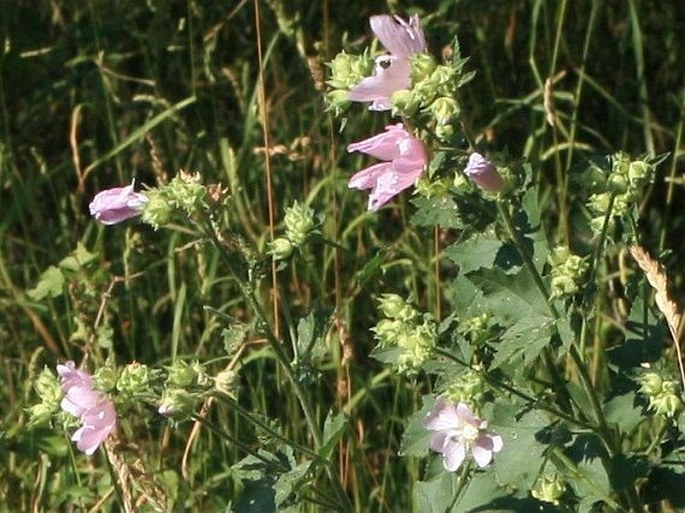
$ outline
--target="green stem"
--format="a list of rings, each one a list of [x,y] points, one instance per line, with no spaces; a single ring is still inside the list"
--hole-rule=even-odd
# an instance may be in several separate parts
[[[240,279],[240,274],[236,268],[232,258],[226,251],[215,230],[211,219],[207,219],[208,230],[201,230],[209,236],[224,258],[232,273],[238,280],[242,295],[257,318],[258,325],[282,367],[293,389],[302,410],[316,450],[320,449],[323,444],[323,435],[306,393],[298,379],[287,355],[283,349],[281,341],[275,336],[268,319],[257,299],[253,288],[247,283]],[[353,507],[348,496],[334,472],[331,462],[327,461],[324,467],[328,478],[340,502],[341,508],[345,511],[352,511]]]

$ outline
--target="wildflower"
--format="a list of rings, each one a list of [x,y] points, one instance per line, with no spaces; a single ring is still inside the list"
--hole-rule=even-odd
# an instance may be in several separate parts
[[[100,393],[100,401],[81,416],[82,426],[72,435],[71,440],[77,443],[77,448],[81,451],[88,455],[92,455],[102,442],[104,442],[116,425],[116,413],[112,402]]]
[[[488,192],[501,192],[505,187],[505,181],[498,172],[495,166],[482,155],[474,151],[470,156],[466,167],[464,171],[468,178],[479,187]]]
[[[427,155],[422,143],[407,131],[401,124],[386,126],[386,132],[349,145],[348,152],[359,151],[375,157],[385,161],[362,170],[353,175],[348,183],[348,187],[360,189],[372,189],[369,199],[368,210],[376,211],[384,204],[402,191],[413,185],[422,173],[427,163]]]
[[[148,200],[145,194],[134,192],[134,182],[129,185],[124,187],[118,187],[105,190],[98,193],[89,205],[89,209],[92,216],[97,220],[106,225],[116,224],[140,214]]]
[[[69,361],[56,367],[61,380],[61,388],[65,394],[60,407],[65,411],[80,419],[82,425],[73,433],[71,440],[77,442],[77,448],[88,455],[92,455],[99,446],[110,434],[116,426],[116,413],[112,401],[104,394],[95,389],[92,376],[87,372],[77,369],[73,361]]]
[[[408,23],[397,16],[383,15],[370,17],[370,24],[373,32],[390,54],[376,57],[374,75],[366,78],[350,90],[348,98],[353,101],[372,101],[370,110],[382,111],[391,109],[390,98],[394,92],[409,88],[411,84],[411,58],[413,54],[425,52],[426,48],[425,38],[417,15],[411,16]]]
[[[430,448],[442,454],[444,467],[449,471],[456,471],[465,460],[467,451],[470,451],[478,466],[482,468],[486,466],[491,462],[493,453],[498,452],[503,448],[503,442],[501,436],[492,434],[487,431],[487,422],[476,417],[468,406],[461,402],[455,405],[441,397],[437,401],[433,409],[424,420],[424,425],[427,429],[435,432],[430,441]]]
[[[314,217],[315,211],[305,204],[295,202],[291,207],[287,208],[284,218],[284,223],[287,237],[294,246],[301,246],[310,234],[314,232],[316,227],[316,221]]]

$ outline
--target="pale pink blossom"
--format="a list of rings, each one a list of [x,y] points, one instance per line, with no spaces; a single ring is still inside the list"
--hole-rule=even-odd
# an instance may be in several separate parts
[[[480,153],[474,152],[470,156],[464,172],[471,181],[484,190],[490,192],[500,192],[504,189],[506,185],[504,180],[498,172],[495,166]]]
[[[101,400],[93,407],[81,416],[82,426],[72,434],[71,440],[77,442],[77,448],[86,454],[91,455],[96,451],[100,444],[104,442],[116,426],[116,413],[112,402],[103,395],[101,395]]]
[[[98,447],[110,434],[116,426],[116,413],[112,401],[104,394],[96,389],[91,374],[76,368],[73,361],[69,361],[64,364],[57,365],[57,371],[61,381],[61,387],[64,394],[61,404],[62,409],[81,420],[81,425],[73,434],[71,440],[77,442],[77,448],[89,455],[93,454]]]
[[[459,402],[456,406],[443,398],[439,398],[433,408],[424,421],[424,425],[428,430],[435,431],[430,441],[430,448],[442,454],[444,468],[450,471],[455,471],[460,467],[469,451],[479,467],[483,468],[491,462],[494,453],[499,452],[504,445],[501,436],[492,434],[487,431],[487,422],[475,416],[467,404]]]
[[[390,98],[394,92],[411,88],[411,56],[416,53],[421,53],[427,51],[424,34],[417,15],[410,16],[409,23],[396,16],[384,15],[378,15],[370,17],[370,24],[373,32],[390,54],[376,57],[374,75],[366,78],[349,91],[348,98],[353,101],[358,101],[362,102],[371,101],[370,110],[382,111],[391,109]]]
[[[413,185],[422,173],[427,163],[427,155],[422,143],[404,128],[402,124],[386,126],[386,132],[379,134],[368,139],[351,144],[347,148],[348,152],[359,151],[385,161],[364,169],[354,174],[348,183],[348,187],[362,190],[371,189],[368,205],[369,210],[376,211],[384,204],[402,191]]]
[[[127,186],[112,188],[99,192],[90,203],[89,208],[91,215],[97,220],[106,225],[110,225],[118,223],[140,214],[148,199],[145,194],[134,191],[134,183]]]

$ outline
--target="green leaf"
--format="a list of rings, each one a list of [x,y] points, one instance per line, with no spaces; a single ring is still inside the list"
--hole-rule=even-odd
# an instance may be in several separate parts
[[[95,253],[90,253],[81,242],[77,242],[77,247],[71,254],[60,261],[59,268],[66,271],[79,272],[81,269],[97,259],[98,255]]]
[[[637,480],[647,476],[649,469],[649,463],[645,456],[618,454],[612,459],[611,466],[610,482],[615,490],[624,490],[634,485]]]
[[[544,348],[549,345],[551,338],[556,332],[556,325],[553,319],[546,317],[523,317],[504,332],[491,366],[493,368],[497,368],[511,362],[516,365],[523,363],[524,366],[535,361]]]
[[[417,226],[440,226],[446,228],[460,228],[462,224],[459,215],[458,208],[451,196],[446,195],[430,198],[420,197],[412,200],[412,203],[418,208],[412,217],[411,222]]]
[[[458,480],[455,473],[442,472],[432,479],[427,481],[419,481],[414,484],[414,495],[417,506],[417,511],[424,513],[445,513],[452,504],[458,487]]]
[[[382,265],[386,255],[386,251],[379,251],[369,260],[368,260],[360,270],[356,272],[353,281],[358,289],[362,289],[369,281],[377,279],[377,277],[383,273],[383,269]]]
[[[49,296],[54,298],[62,295],[65,282],[65,278],[62,272],[55,266],[50,266],[42,273],[38,283],[35,287],[27,292],[28,296],[33,300],[40,301]]]
[[[406,456],[425,457],[429,450],[429,443],[432,433],[424,427],[424,419],[435,403],[436,397],[431,395],[427,395],[422,398],[423,402],[422,408],[418,411],[411,415],[401,441],[400,454]]]
[[[514,489],[529,490],[533,485],[545,460],[544,455],[546,445],[538,440],[537,434],[550,424],[545,416],[534,410],[520,416],[520,408],[510,402],[497,402],[494,406],[489,428],[503,438],[504,444],[503,449],[495,455],[494,467],[496,480],[499,485]]]
[[[312,461],[308,460],[299,464],[289,471],[280,475],[274,485],[275,496],[274,497],[276,506],[280,510],[283,505],[293,496],[306,480],[308,472],[312,465]]]
[[[331,319],[331,309],[315,306],[306,317],[300,319],[297,329],[297,340],[298,356],[308,359],[321,357],[325,354],[326,348],[324,342],[325,335],[330,325]]]
[[[325,459],[329,458],[335,446],[342,436],[346,428],[348,420],[347,416],[343,413],[339,413],[338,415],[333,415],[332,411],[329,412],[324,423],[323,436],[323,442],[321,447],[319,450],[319,455]]]
[[[645,419],[642,414],[642,408],[636,405],[636,395],[633,391],[626,394],[614,397],[605,403],[604,408],[604,412],[607,422],[611,424],[616,424],[623,433],[627,434],[631,432]]]
[[[541,293],[527,269],[522,269],[519,273],[512,275],[505,274],[502,270],[495,268],[491,269],[483,269],[469,273],[468,278],[476,284],[483,293],[486,299],[485,307],[493,314],[508,324],[519,319],[524,316],[551,317],[550,310],[546,300]]]
[[[483,233],[477,234],[465,241],[454,244],[444,250],[445,255],[458,265],[461,273],[465,274],[481,268],[488,268],[496,266],[508,270],[523,264],[518,253],[512,245],[502,243],[497,237],[495,231],[491,229]]]

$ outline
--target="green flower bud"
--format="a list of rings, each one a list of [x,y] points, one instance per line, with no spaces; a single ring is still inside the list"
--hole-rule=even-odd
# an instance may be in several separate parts
[[[488,341],[492,334],[492,328],[490,324],[491,315],[488,313],[482,313],[482,314],[466,319],[462,320],[458,329],[459,333],[469,340],[473,346],[478,346]]]
[[[456,100],[450,97],[443,96],[438,98],[432,102],[428,109],[438,125],[447,125],[458,117],[460,112],[460,107]]]
[[[566,485],[564,480],[557,473],[540,476],[531,491],[532,496],[541,501],[550,503],[555,505],[559,505],[559,501],[566,489]]]
[[[300,203],[296,201],[292,206],[287,209],[284,218],[286,235],[295,247],[302,245],[306,239],[314,230],[316,226],[314,215],[314,211],[305,204]]]
[[[97,389],[103,392],[110,392],[115,389],[117,381],[117,371],[113,368],[107,365],[98,368],[93,375],[94,382]]]
[[[655,397],[650,398],[650,409],[654,410],[658,414],[668,417],[673,417],[682,410],[683,404],[679,396],[673,393],[662,392]]]
[[[631,186],[636,187],[640,187],[652,181],[654,170],[653,166],[644,161],[634,161],[629,164],[628,172],[628,176]]]
[[[612,169],[611,171],[612,175],[618,175],[623,177],[627,179],[629,175],[630,159],[628,155],[622,152],[618,152],[612,156]]]
[[[415,114],[418,110],[420,104],[419,100],[411,90],[403,89],[394,92],[390,97],[390,101],[392,108],[393,115],[399,115],[410,116]]]
[[[415,308],[408,303],[397,294],[382,294],[379,300],[379,308],[383,314],[385,316],[392,319],[397,319],[404,322],[407,322],[415,319],[418,313]]]
[[[329,111],[333,111],[335,114],[337,116],[344,112],[349,106],[351,102],[348,98],[348,90],[335,89],[326,93],[325,98],[326,102],[328,106],[326,110]]]
[[[588,268],[588,264],[582,257],[572,254],[568,248],[564,246],[560,246],[553,249],[548,258],[549,263],[552,265],[551,276],[551,298],[556,299],[565,298],[578,292],[583,281],[586,272]]]
[[[28,424],[30,428],[39,425],[49,422],[58,409],[59,401],[55,404],[44,402],[39,403],[28,408],[27,412],[29,416],[29,420]]]
[[[659,394],[662,390],[663,380],[659,374],[652,372],[643,375],[638,378],[638,382],[640,385],[639,391],[644,394],[650,396],[655,396]]]
[[[185,420],[194,412],[197,402],[196,397],[182,389],[176,388],[170,388],[165,390],[158,408],[158,412],[162,415],[177,420]]]
[[[269,249],[268,252],[272,257],[275,261],[285,260],[291,256],[294,248],[290,240],[284,237],[283,237],[272,240],[268,245]]]
[[[36,379],[33,386],[41,401],[43,403],[50,406],[54,405],[58,405],[61,400],[63,394],[61,388],[59,379],[49,368],[45,367],[43,369]]]
[[[188,364],[188,363],[182,360],[177,360],[173,362],[172,366],[168,368],[167,383],[177,387],[191,387],[197,383],[198,375],[197,368]]]
[[[454,126],[448,124],[445,125],[439,125],[435,127],[435,133],[438,138],[442,141],[449,141],[453,139],[455,135],[455,131]]]
[[[603,193],[600,193],[591,195],[589,199],[588,206],[594,213],[602,214],[606,213],[609,208],[611,200],[611,195],[608,191]]]
[[[612,174],[609,178],[607,182],[607,190],[612,193],[617,194],[621,194],[625,193],[628,189],[628,177],[620,174]]]
[[[473,370],[469,369],[451,382],[447,387],[444,394],[451,402],[456,403],[462,402],[474,407],[478,405],[487,389],[486,385],[480,373]]]
[[[386,347],[390,347],[398,345],[398,341],[403,335],[406,330],[404,323],[399,320],[381,319],[373,329],[375,335],[375,339],[379,342],[379,346],[383,348]]]
[[[235,397],[235,391],[237,384],[237,380],[238,376],[237,373],[229,369],[225,369],[217,374],[214,378],[214,386],[217,391],[232,397]]]
[[[190,215],[205,206],[206,187],[200,183],[201,179],[199,173],[193,174],[180,171],[165,188],[167,196],[171,205],[178,209],[182,209],[188,215]]]
[[[142,221],[150,225],[155,229],[158,229],[159,227],[168,223],[171,217],[172,208],[165,193],[159,189],[151,189],[145,192],[149,200],[145,205],[142,212]]]
[[[145,396],[151,393],[151,382],[152,376],[148,366],[137,362],[133,362],[125,366],[122,370],[116,385],[117,390],[123,394],[133,397]]]
[[[416,53],[411,56],[411,78],[413,85],[431,76],[435,70],[437,66],[435,59],[430,55],[426,53]]]
[[[373,61],[369,59],[366,53],[360,56],[346,54],[344,51],[337,54],[335,58],[330,62],[325,64],[331,69],[331,77],[326,83],[335,89],[350,89],[371,73],[373,69]]]

